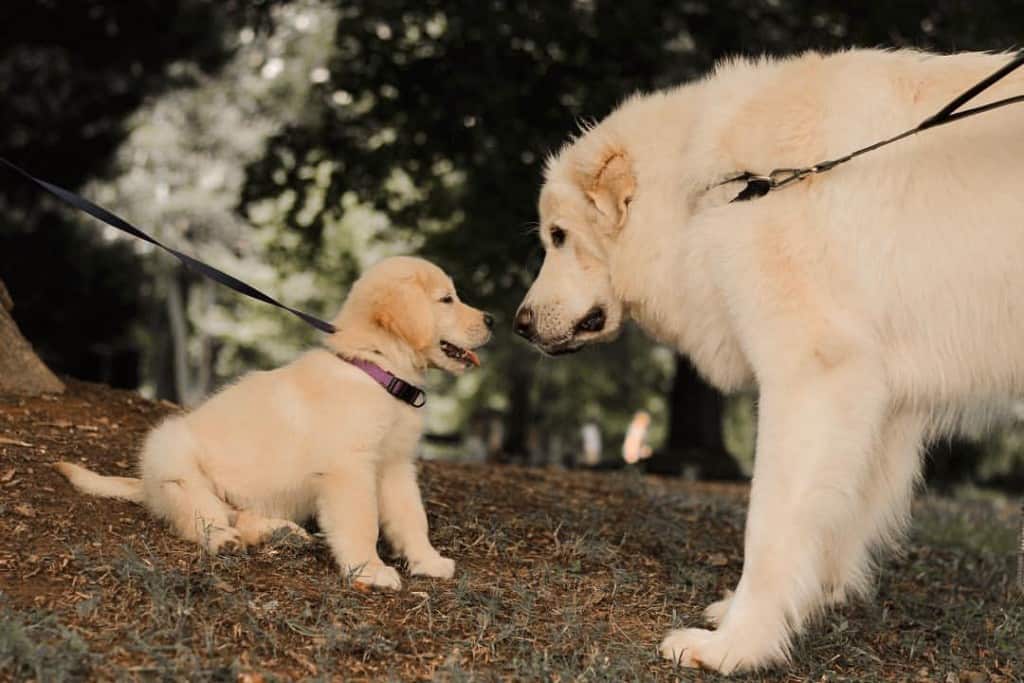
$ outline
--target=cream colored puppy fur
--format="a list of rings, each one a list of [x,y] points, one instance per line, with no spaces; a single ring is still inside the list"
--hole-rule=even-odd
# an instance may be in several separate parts
[[[728,672],[762,667],[786,659],[794,635],[819,608],[869,590],[872,551],[899,538],[921,468],[921,444],[1024,389],[1024,106],[1004,108],[924,133],[752,202],[728,203],[744,185],[714,186],[734,172],[803,166],[844,154],[914,126],[1009,60],[1005,55],[969,54],[938,56],[909,51],[856,50],[829,55],[810,53],[790,59],[732,60],[694,84],[631,98],[600,123],[584,131],[549,161],[539,206],[545,263],[523,304],[535,323],[534,341],[553,354],[613,336],[623,318],[631,318],[652,335],[689,355],[704,376],[725,392],[756,385],[760,393],[756,458],[745,540],[745,563],[735,594],[707,608],[714,630],[691,628],[671,632],[660,646],[665,658]],[[1024,73],[1007,78],[977,102],[1024,93]],[[598,332],[579,331],[577,323],[596,306],[603,307],[608,323]]]
[[[382,261],[359,278],[334,323],[339,330],[325,340],[325,348],[309,351],[287,366],[271,371],[250,373],[187,415],[168,419],[148,435],[140,457],[141,479],[103,477],[68,462],[57,466],[79,490],[96,495],[122,498],[144,503],[154,514],[169,521],[176,533],[215,552],[226,544],[257,544],[281,527],[306,535],[297,524],[315,515],[340,566],[359,582],[399,589],[399,573],[383,563],[376,551],[379,525],[394,548],[408,559],[411,574],[448,578],[454,574],[454,561],[441,556],[429,542],[427,521],[416,480],[414,454],[422,429],[422,411],[394,398],[362,370],[335,355],[368,360],[409,382],[420,384],[429,365],[460,373],[465,364],[448,357],[439,347],[442,340],[466,349],[485,343],[490,338],[488,317],[458,301],[452,282],[439,268],[421,259],[398,257]]]

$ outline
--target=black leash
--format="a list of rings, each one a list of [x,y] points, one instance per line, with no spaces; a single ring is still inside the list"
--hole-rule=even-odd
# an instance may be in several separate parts
[[[20,167],[0,157],[0,163],[69,205],[88,214],[110,226],[157,246],[174,256],[189,269],[226,286],[246,296],[272,305],[285,310],[296,316],[317,329],[329,334],[335,333],[336,329],[331,323],[283,304],[252,286],[216,268],[165,245],[111,212],[70,191],[35,177]]]
[[[1024,52],[1012,61],[953,100],[948,105],[916,127],[890,138],[857,150],[844,156],[802,168],[780,168],[763,175],[745,171],[724,180],[717,185],[744,181],[748,184],[731,202],[745,201],[766,195],[770,191],[783,188],[813,175],[822,173],[864,154],[928,129],[1000,107],[1024,101],[1024,95],[1005,98],[989,104],[957,112],[961,106],[1019,67],[1024,63]],[[174,256],[187,267],[246,296],[286,310],[317,329],[329,334],[337,331],[333,325],[321,319],[283,304],[252,286],[218,269],[165,245],[113,213],[72,192],[36,177],[0,156],[1,164],[66,203],[117,229],[157,246]]]
[[[984,105],[957,111],[963,105],[1024,64],[1024,52],[1016,58],[957,97],[935,114],[917,126],[892,137],[859,149],[844,156],[802,168],[781,168],[773,170],[766,175],[746,171],[736,174],[717,184],[716,186],[742,181],[748,183],[730,202],[745,201],[761,197],[774,190],[783,188],[803,180],[812,175],[821,174],[855,158],[923,131],[997,108],[1024,101],[1024,95],[1009,97]]]

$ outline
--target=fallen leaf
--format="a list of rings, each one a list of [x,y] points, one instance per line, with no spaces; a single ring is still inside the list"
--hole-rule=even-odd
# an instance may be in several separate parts
[[[8,482],[12,480],[16,472],[16,468],[11,468],[3,473],[0,477],[0,482]]]
[[[714,553],[709,556],[708,561],[711,566],[719,567],[728,565],[728,560],[727,556],[723,553]]]
[[[959,672],[959,683],[984,683],[990,680],[986,674],[980,672],[967,670],[963,670]]]
[[[32,447],[32,444],[22,441],[0,436],[0,444],[20,446],[23,447]]]
[[[36,511],[28,504],[23,503],[15,506],[14,509],[15,511],[23,516],[32,518],[36,516]]]

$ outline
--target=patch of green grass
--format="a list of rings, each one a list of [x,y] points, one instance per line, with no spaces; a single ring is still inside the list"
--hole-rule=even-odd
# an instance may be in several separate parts
[[[12,608],[6,604],[6,598],[0,592],[0,673],[6,673],[16,680],[34,679],[38,681],[51,681],[84,680],[96,656],[91,654],[88,645],[80,635],[66,627],[52,614],[38,610],[23,612]]]

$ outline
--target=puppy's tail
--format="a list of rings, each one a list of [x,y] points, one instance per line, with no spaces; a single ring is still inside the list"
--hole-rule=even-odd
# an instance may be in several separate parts
[[[81,466],[68,462],[58,462],[54,466],[76,489],[90,495],[102,497],[123,499],[131,502],[140,503],[144,502],[144,493],[142,480],[137,478],[110,476],[103,476]]]

